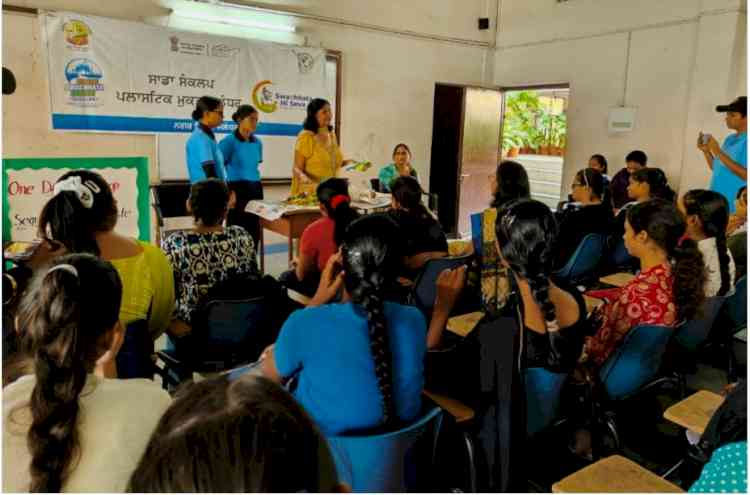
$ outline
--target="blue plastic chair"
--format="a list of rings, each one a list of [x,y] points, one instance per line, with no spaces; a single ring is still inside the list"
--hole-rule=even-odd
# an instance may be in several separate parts
[[[470,218],[472,237],[472,241],[475,253],[481,256],[482,250],[482,212],[478,213],[472,214],[471,213]]]
[[[599,378],[609,400],[618,401],[634,395],[658,374],[667,345],[674,332],[673,328],[664,326],[652,325],[639,325],[634,328],[626,335],[624,340],[617,350],[610,356],[599,371]]]
[[[563,386],[568,376],[566,373],[555,373],[543,368],[538,367],[525,369],[525,379],[527,419],[527,436],[530,437],[550,426],[557,417]]]
[[[472,255],[465,255],[463,256],[438,258],[429,260],[424,266],[420,274],[417,278],[414,284],[414,288],[410,297],[412,303],[423,312],[427,318],[431,315],[437,293],[437,289],[436,285],[438,277],[443,270],[457,268],[463,265],[468,265]]]
[[[157,355],[165,365],[165,372],[172,374],[178,383],[191,377],[194,372],[221,372],[242,364],[256,361],[265,347],[276,337],[269,332],[270,314],[269,301],[263,296],[243,299],[208,301],[203,307],[199,325],[194,326],[193,333],[186,342],[176,341],[176,347],[159,351]]]
[[[558,270],[555,275],[559,278],[566,281],[571,284],[576,284],[594,276],[597,269],[603,256],[606,240],[604,236],[600,234],[588,234],[583,239],[565,266]]]
[[[400,430],[383,434],[368,436],[339,436],[329,437],[328,441],[336,464],[340,481],[349,484],[354,492],[380,492],[391,493],[404,492],[413,487],[409,486],[415,479],[414,472],[415,464],[411,458],[415,442],[433,425],[432,458],[430,462],[434,464],[435,447],[442,419],[442,410],[438,407],[434,407],[412,424]]]
[[[701,311],[701,318],[684,322],[677,329],[675,335],[675,340],[680,346],[689,351],[695,351],[707,340],[725,301],[725,297],[720,296],[705,298]]]
[[[742,329],[747,327],[747,279],[744,275],[736,282],[733,293],[725,297],[725,303],[723,309],[730,327],[730,334],[733,335]]]
[[[665,351],[674,331],[671,327],[652,325],[639,325],[628,332],[623,342],[612,354],[600,369],[598,375],[598,384],[592,392],[592,419],[595,424],[607,428],[613,439],[615,450],[619,450],[620,442],[614,411],[616,403],[633,397],[653,387],[665,382],[675,382],[672,378],[663,377],[655,380],[660,370]],[[595,434],[593,443],[595,460],[600,457],[600,449],[603,444],[602,438]]]

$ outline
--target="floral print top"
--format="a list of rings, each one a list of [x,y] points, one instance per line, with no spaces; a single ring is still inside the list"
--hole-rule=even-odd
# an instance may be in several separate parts
[[[623,340],[628,332],[637,325],[655,325],[674,326],[678,317],[674,301],[672,269],[670,263],[664,263],[639,274],[629,283],[620,289],[612,292],[612,297],[601,309],[599,315],[602,321],[600,328],[593,337],[587,337],[584,346],[584,360],[591,361],[597,365],[602,365]]]
[[[256,275],[260,276],[252,237],[241,226],[229,226],[224,231],[218,232],[199,233],[190,231],[177,231],[162,242],[162,248],[173,266],[176,298],[176,309],[173,318],[191,324],[192,316],[201,298],[206,295],[211,288],[220,282],[235,277]]]

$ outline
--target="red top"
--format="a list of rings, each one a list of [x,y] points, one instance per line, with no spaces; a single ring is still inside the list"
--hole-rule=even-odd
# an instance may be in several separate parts
[[[322,272],[330,256],[334,255],[338,249],[334,240],[334,236],[335,222],[328,217],[323,217],[309,225],[304,231],[300,240],[300,253],[305,255],[314,259],[319,271]]]
[[[642,324],[672,326],[676,324],[676,307],[674,303],[673,284],[674,280],[669,263],[659,265],[639,274],[629,283],[616,292],[601,309],[602,325],[593,337],[587,337],[584,346],[584,353],[588,355],[588,359],[601,366],[620,344],[628,332],[634,327]]]

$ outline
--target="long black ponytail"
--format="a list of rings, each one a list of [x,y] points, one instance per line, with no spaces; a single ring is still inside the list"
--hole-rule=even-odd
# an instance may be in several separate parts
[[[717,296],[723,296],[731,289],[730,257],[727,247],[726,231],[729,219],[729,207],[728,202],[724,196],[716,192],[707,190],[690,190],[682,198],[687,215],[697,215],[701,222],[704,234],[709,238],[715,238],[720,268],[721,286]]]
[[[382,396],[383,412],[383,425],[389,424],[396,416],[395,408],[392,366],[392,356],[384,311],[384,292],[396,277],[399,259],[398,244],[398,225],[386,215],[375,214],[364,217],[353,222],[345,233],[342,251],[345,286],[355,305],[365,313],[368,321],[371,354],[373,358],[378,386]]]
[[[108,348],[109,343],[102,339],[118,322],[122,290],[118,274],[111,264],[88,254],[74,254],[61,258],[47,271],[36,276],[23,302],[19,321],[24,323],[24,332],[30,343],[36,381],[29,404],[32,422],[26,438],[31,457],[30,473],[31,477],[30,492],[60,492],[81,446],[77,427],[80,411],[79,398],[86,382],[87,374],[92,372],[98,359]]]
[[[496,236],[501,255],[509,265],[510,269],[528,282],[533,296],[542,309],[547,329],[554,330],[559,328],[555,308],[549,297],[550,277],[553,272],[555,257],[555,250],[554,246],[558,231],[558,227],[553,214],[547,206],[536,200],[521,199],[510,202],[498,211],[496,226]]]

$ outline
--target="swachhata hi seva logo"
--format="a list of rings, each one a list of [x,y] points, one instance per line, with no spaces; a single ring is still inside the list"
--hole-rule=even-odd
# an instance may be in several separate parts
[[[252,91],[252,101],[256,108],[265,113],[273,113],[279,109],[296,111],[303,110],[313,98],[308,95],[298,94],[282,93],[272,90],[272,81],[268,80],[262,80],[255,85]]]
[[[63,24],[63,31],[65,39],[69,46],[81,50],[87,50],[89,43],[89,37],[91,34],[91,30],[83,21],[77,20],[72,20]]]
[[[276,111],[278,106],[278,103],[273,92],[270,88],[272,81],[268,80],[264,80],[257,83],[252,90],[252,101],[258,109],[265,113],[272,113]]]
[[[69,103],[78,106],[95,106],[98,102],[97,93],[103,91],[104,87],[101,83],[103,75],[101,69],[94,61],[83,58],[77,58],[69,61],[65,68],[65,75],[67,82],[64,89],[69,93]]]

